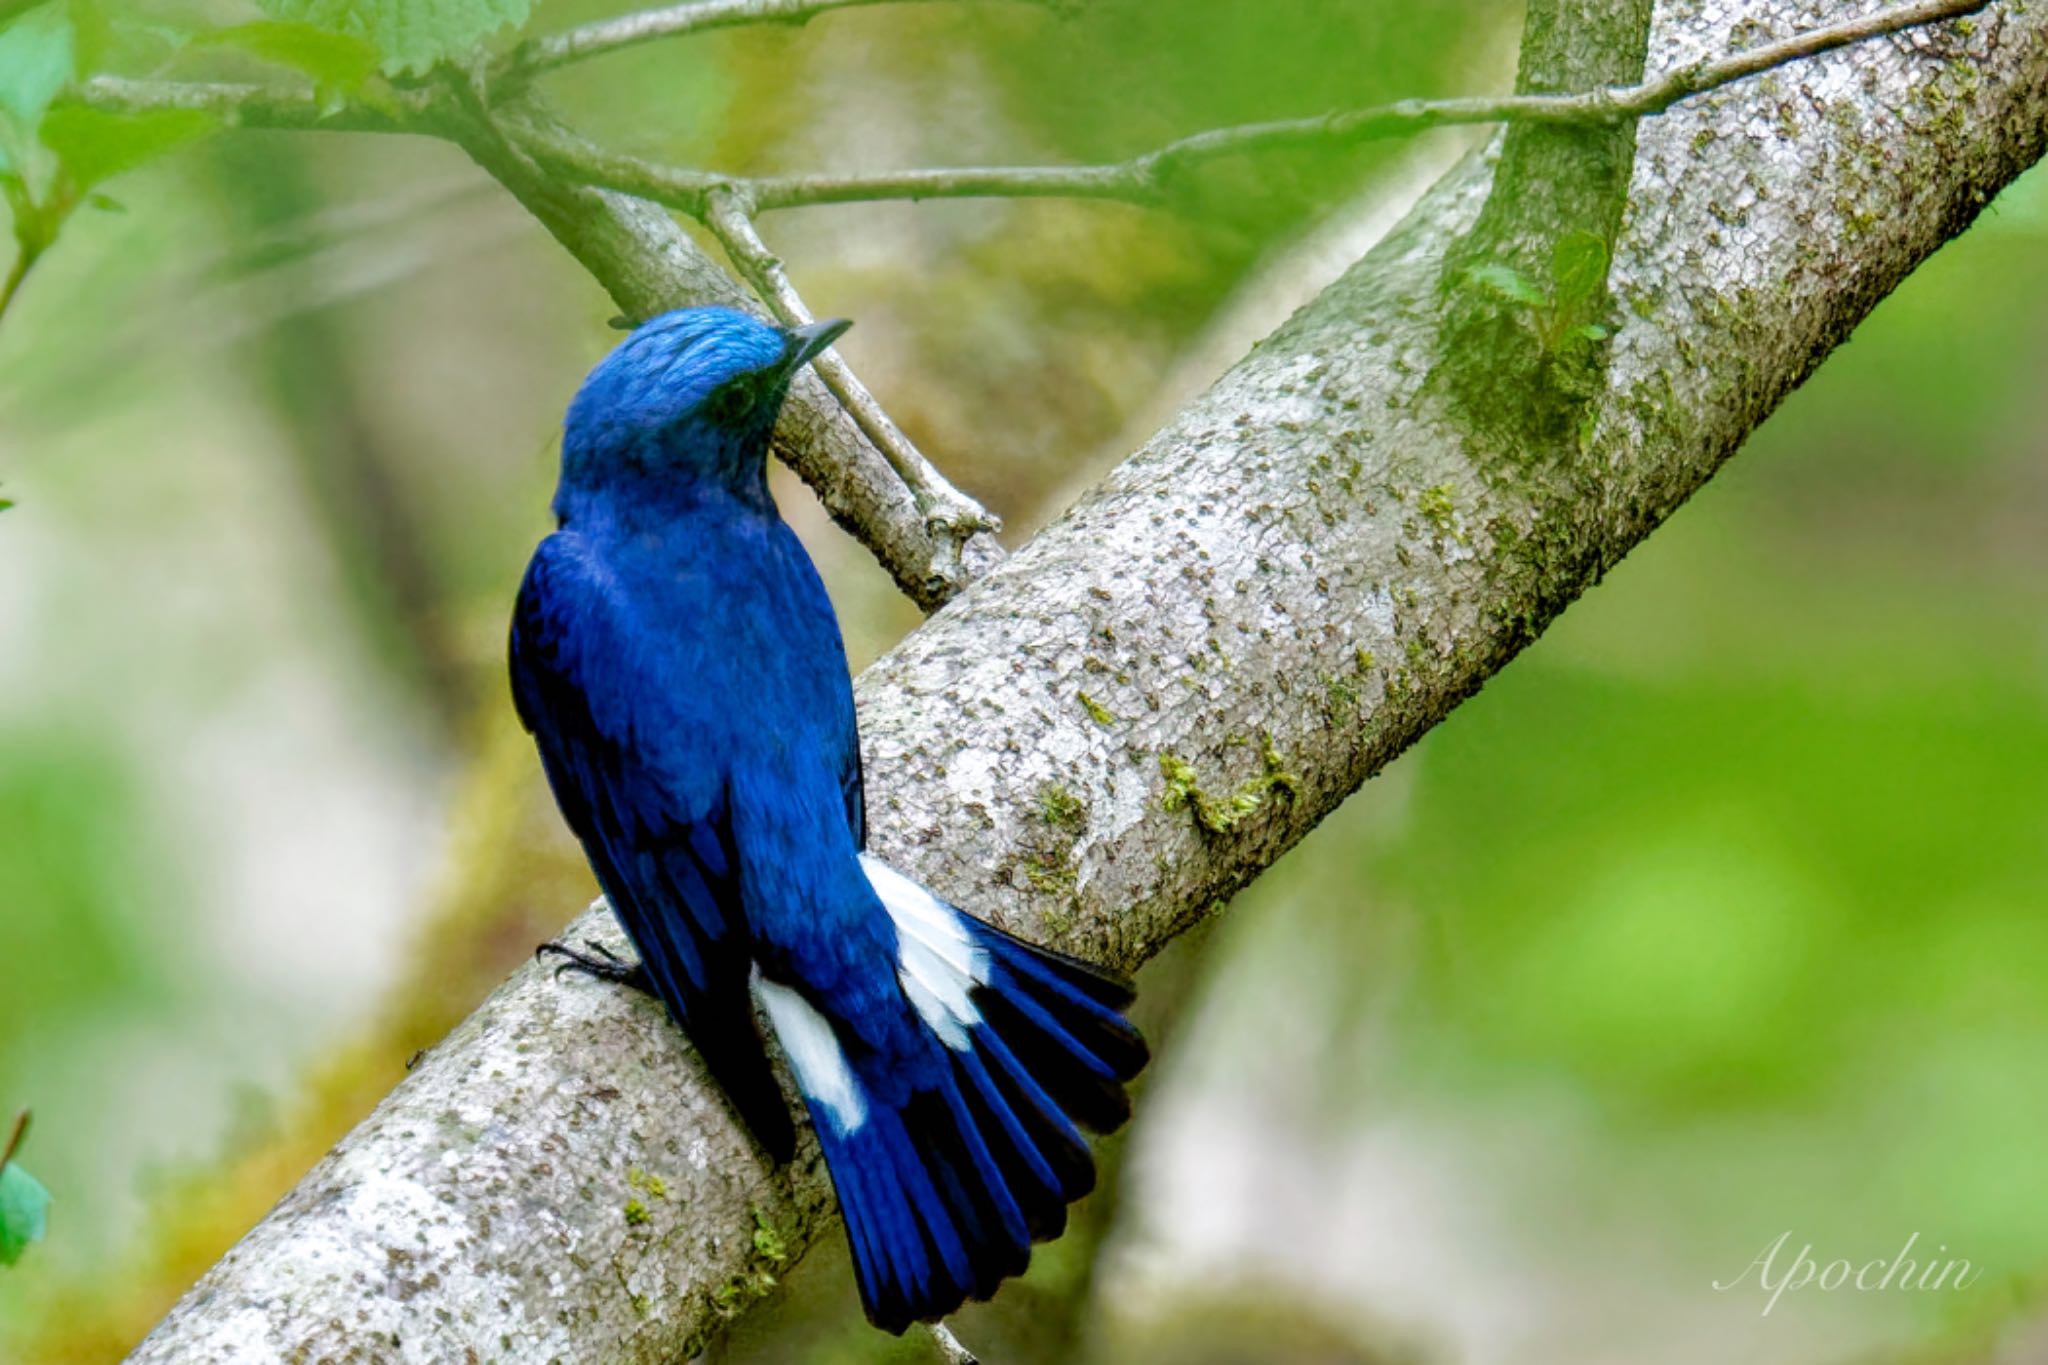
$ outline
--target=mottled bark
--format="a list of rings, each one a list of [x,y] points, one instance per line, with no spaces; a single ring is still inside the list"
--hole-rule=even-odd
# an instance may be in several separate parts
[[[1610,285],[1623,305],[1602,384],[1577,441],[1519,453],[1472,441],[1437,386],[1443,254],[1485,201],[1491,166],[1472,160],[1434,189],[1402,228],[1198,399],[1060,521],[930,620],[858,681],[876,845],[940,891],[1016,930],[1129,967],[1221,903],[1499,667],[1700,484],[1886,293],[2041,152],[2048,129],[2048,7],[2004,0],[1971,24],[1880,40],[1721,93],[1642,126]],[[699,1345],[832,1223],[829,1189],[811,1146],[786,1173],[767,1170],[741,1137],[686,1046],[649,1001],[532,969],[517,974],[443,1044],[178,1306],[134,1358],[148,1362],[375,1360],[674,1361]],[[1684,61],[1840,12],[1833,0],[1694,0],[1660,7],[1651,60]],[[600,916],[570,930],[612,932]]]

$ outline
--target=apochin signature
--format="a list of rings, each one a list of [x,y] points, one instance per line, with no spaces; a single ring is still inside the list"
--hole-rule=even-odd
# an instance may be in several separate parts
[[[1829,1292],[1850,1288],[1863,1292],[1960,1290],[1975,1282],[1983,1272],[1966,1259],[1945,1256],[1946,1244],[1938,1245],[1933,1256],[1921,1260],[1912,1257],[1921,1235],[1914,1231],[1894,1257],[1857,1263],[1844,1258],[1821,1263],[1814,1258],[1810,1242],[1788,1257],[1785,1250],[1793,1234],[1789,1229],[1769,1244],[1733,1280],[1712,1282],[1716,1291],[1729,1292],[1754,1278],[1757,1287],[1769,1295],[1759,1316],[1768,1316],[1785,1292],[1813,1287]]]

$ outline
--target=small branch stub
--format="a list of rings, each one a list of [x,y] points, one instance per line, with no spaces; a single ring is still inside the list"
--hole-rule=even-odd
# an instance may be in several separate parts
[[[1574,437],[1590,399],[1600,391],[1610,324],[1606,280],[1634,161],[1637,123],[1613,118],[1614,89],[1639,88],[1645,65],[1652,0],[1528,0],[1517,80],[1518,93],[1539,96],[1594,86],[1592,97],[1574,96],[1590,112],[1584,123],[1525,122],[1509,125],[1491,191],[1474,227],[1449,251],[1442,280],[1448,323],[1436,375],[1444,381],[1469,429],[1489,448],[1528,464],[1542,460]]]
[[[926,1324],[927,1329],[932,1337],[942,1360],[948,1365],[979,1365],[979,1358],[965,1346],[943,1321]]]

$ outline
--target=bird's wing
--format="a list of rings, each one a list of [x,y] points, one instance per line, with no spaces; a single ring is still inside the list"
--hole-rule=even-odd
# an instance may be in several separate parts
[[[602,568],[560,533],[537,549],[518,597],[509,644],[512,688],[520,718],[534,735],[560,808],[582,843],[617,916],[637,948],[652,982],[762,1146],[781,1161],[795,1150],[792,1121],[755,1029],[748,988],[750,957],[742,910],[726,774],[704,737],[689,733],[693,713],[686,674],[661,667],[663,641],[643,638]]]

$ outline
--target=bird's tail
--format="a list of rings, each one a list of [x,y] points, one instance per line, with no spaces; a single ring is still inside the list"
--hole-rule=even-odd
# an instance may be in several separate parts
[[[909,1067],[899,1059],[875,1059],[883,1075],[864,1080],[864,1122],[849,1126],[821,1113],[818,1128],[843,1211],[864,1306],[873,1324],[891,1332],[950,1313],[968,1298],[987,1298],[1003,1278],[1024,1271],[1032,1242],[1057,1236],[1065,1227],[1068,1204],[1094,1188],[1093,1159],[1077,1128],[1107,1133],[1129,1118],[1128,1083],[1147,1061],[1146,1045],[1122,1014],[1134,996],[1129,982],[1074,958],[1034,946],[959,911],[879,861],[863,854],[864,869],[897,928],[899,981],[922,1034],[924,1059]]]

